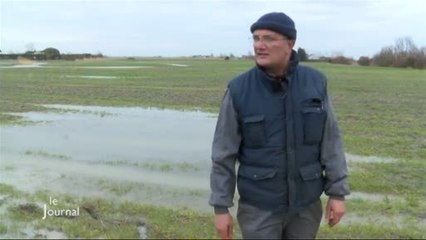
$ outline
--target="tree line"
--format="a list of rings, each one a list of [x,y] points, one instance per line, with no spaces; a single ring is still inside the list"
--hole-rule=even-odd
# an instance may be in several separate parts
[[[420,48],[416,46],[412,39],[407,37],[408,38],[400,38],[396,40],[394,46],[388,46],[384,47],[377,53],[371,57],[366,56],[362,56],[357,60],[343,56],[343,55],[331,57],[321,57],[315,60],[311,59],[309,54],[302,48],[298,48],[297,52],[301,61],[321,61],[338,64],[352,64],[357,63],[362,66],[369,66],[392,67],[406,68],[409,67],[419,69],[426,69],[426,46],[420,47]]]
[[[417,47],[411,38],[398,38],[393,46],[388,46],[384,47],[372,57],[362,56],[357,60],[340,55],[339,56],[329,57],[322,56],[317,59],[311,59],[311,55],[308,54],[305,49],[299,47],[297,51],[300,61],[318,61],[327,62],[335,64],[354,64],[356,63],[362,66],[371,66],[392,67],[424,69],[426,68],[426,46],[421,47]],[[58,49],[50,47],[40,51],[28,51],[22,54],[2,54],[0,49],[0,59],[18,59],[18,57],[22,57],[34,60],[55,60],[59,59],[68,60],[72,60],[88,58],[100,58],[105,57],[100,53],[95,55],[87,53],[77,54],[61,54]],[[248,55],[244,55],[241,57],[251,59],[254,57],[250,51]],[[227,60],[228,60],[236,57],[232,54],[229,56],[222,57]],[[212,55],[206,57],[213,57],[213,53]]]
[[[59,50],[55,48],[51,47],[50,47],[41,51],[37,51],[33,50],[24,52],[26,53],[16,54],[1,54],[0,52],[0,59],[17,59],[20,57],[22,57],[33,60],[60,60],[58,59],[67,60],[72,60],[90,58],[100,58],[105,57],[100,53],[94,55],[89,53],[73,54],[61,54]]]

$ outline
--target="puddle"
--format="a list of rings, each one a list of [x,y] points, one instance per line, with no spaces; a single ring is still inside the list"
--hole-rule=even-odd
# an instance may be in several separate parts
[[[80,66],[75,68],[93,69],[131,69],[148,68],[153,68],[153,66]]]
[[[188,67],[188,65],[184,64],[167,64],[171,66],[182,67]]]
[[[357,199],[365,201],[367,201],[382,202],[388,200],[399,200],[404,199],[400,196],[391,195],[379,194],[370,193],[360,192],[351,192],[349,196],[347,196],[347,199],[355,200]]]
[[[179,111],[163,109],[130,107],[126,108],[90,106],[56,105],[44,105],[54,110],[50,112],[35,112],[19,113],[25,120],[38,122],[33,125],[2,126],[0,137],[0,182],[13,185],[21,190],[32,192],[45,189],[54,192],[72,194],[78,197],[89,196],[110,198],[176,207],[186,207],[202,211],[211,211],[211,207],[207,204],[209,193],[209,182],[211,146],[217,115],[196,111]],[[391,196],[353,192],[349,197],[353,199],[360,199],[370,201],[381,201],[395,198]],[[395,159],[359,156],[351,154],[346,154],[348,161],[396,161]]]
[[[37,229],[33,226],[29,224],[25,224],[27,225],[22,226],[19,231],[18,233],[12,233],[0,234],[0,238],[3,239],[68,239],[68,238],[65,233],[59,231],[46,229],[45,228],[39,229]]]
[[[346,153],[346,158],[348,162],[353,161],[353,162],[357,162],[376,163],[388,163],[397,162],[398,160],[398,159],[386,157],[368,156],[362,156],[350,154]]]
[[[416,219],[411,219],[411,216],[404,214],[387,215],[383,215],[379,213],[370,213],[367,215],[362,215],[352,212],[347,212],[341,220],[340,224],[348,226],[355,225],[367,225],[369,224],[379,226],[392,226],[396,228],[403,229],[412,224],[416,224],[418,228],[419,227],[425,229],[426,227],[426,223],[424,220]],[[327,224],[324,220],[321,224]]]
[[[93,79],[115,79],[118,77],[114,76],[88,76],[72,75],[67,75],[64,77],[71,78],[78,78]]]
[[[65,67],[74,68],[93,69],[134,69],[151,68],[155,68],[152,66],[135,66],[130,65],[128,66],[67,66]],[[43,62],[41,63],[37,62],[37,63],[24,64],[20,64],[8,66],[0,66],[0,69],[19,68],[37,68],[41,67],[46,68],[62,68],[65,66],[43,66],[47,64]]]
[[[41,122],[34,125],[20,126],[2,126],[1,131],[0,162],[0,182],[10,184],[24,191],[35,191],[41,189],[73,194],[77,196],[116,197],[119,199],[173,206],[195,208],[199,210],[212,210],[207,204],[209,188],[209,177],[211,145],[216,119],[213,115],[204,112],[164,110],[152,108],[126,108],[56,105],[45,105],[50,108],[62,109],[67,111],[39,112],[29,112],[20,114],[27,120]]]
[[[147,232],[147,230],[145,226],[139,226],[138,228],[139,238],[142,239],[148,239]]]
[[[34,63],[24,64],[19,64],[8,66],[0,66],[0,68],[6,69],[11,68],[33,68],[44,67],[42,66],[46,64],[45,62],[38,62]]]
[[[22,230],[22,232],[26,238],[32,238],[55,239],[68,239],[68,238],[65,234],[65,233],[54,230],[44,229],[35,229],[31,226],[28,226]]]
[[[386,216],[379,214],[372,213],[367,216],[362,216],[358,214],[349,212],[345,214],[340,223],[340,224],[348,226],[352,225],[365,224],[369,224],[383,226],[394,226],[398,228],[403,228],[406,224],[406,216],[400,215],[399,214],[392,216],[386,215]],[[325,221],[323,221],[324,225]]]

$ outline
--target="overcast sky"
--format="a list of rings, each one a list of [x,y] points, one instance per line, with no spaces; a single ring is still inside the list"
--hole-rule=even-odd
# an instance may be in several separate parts
[[[330,56],[341,54],[356,58],[360,56],[371,56],[380,51],[383,46],[392,46],[397,38],[410,37],[417,46],[426,46],[426,1],[422,0],[275,0],[150,0],[61,0],[52,1],[44,0],[0,0],[0,50],[5,53],[19,53],[34,49],[42,50],[48,47],[55,47],[63,53],[101,53],[108,56],[176,56],[233,54],[238,56],[252,51],[251,34],[249,30],[251,24],[264,14],[273,11],[283,11],[295,21],[298,34],[295,48],[302,47],[310,54]]]

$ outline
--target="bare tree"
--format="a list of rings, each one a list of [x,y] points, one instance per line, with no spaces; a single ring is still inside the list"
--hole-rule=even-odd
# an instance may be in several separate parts
[[[411,38],[408,37],[404,38],[400,38],[395,41],[395,45],[392,47],[384,47],[378,54],[374,55],[373,60],[373,64],[379,66],[407,67],[418,68],[426,68],[426,56],[425,47],[419,49]]]

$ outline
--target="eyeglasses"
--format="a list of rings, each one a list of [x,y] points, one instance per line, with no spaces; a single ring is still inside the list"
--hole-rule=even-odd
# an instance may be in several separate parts
[[[282,40],[286,41],[290,39],[282,38],[276,38],[270,35],[261,36],[253,35],[250,39],[254,42],[252,43],[262,42],[260,43],[270,44],[277,41]]]

